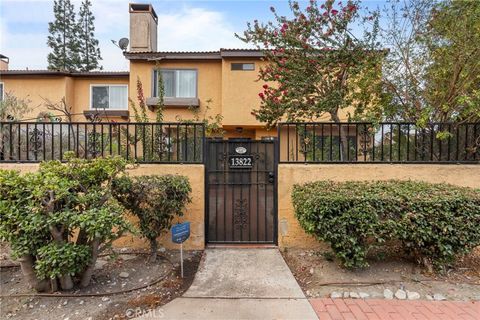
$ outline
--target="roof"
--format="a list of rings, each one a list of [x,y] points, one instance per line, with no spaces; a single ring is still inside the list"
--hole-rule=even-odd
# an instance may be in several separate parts
[[[0,59],[8,59],[8,57],[2,54],[0,54]]]
[[[21,76],[25,75],[32,76],[49,76],[56,77],[60,76],[81,77],[87,78],[92,77],[104,78],[125,77],[129,77],[129,72],[125,71],[103,71],[81,72],[74,72],[51,70],[0,70],[0,76]]]
[[[223,58],[259,58],[263,57],[262,51],[257,49],[225,49],[223,48],[218,51],[152,51],[130,52],[125,52],[124,54],[127,59],[132,60],[220,60]]]

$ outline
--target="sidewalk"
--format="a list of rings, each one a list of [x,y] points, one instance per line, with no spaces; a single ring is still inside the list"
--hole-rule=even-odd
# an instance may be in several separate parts
[[[457,320],[476,320],[480,319],[480,302],[440,301],[422,301],[418,300],[412,301],[401,300],[353,299],[337,299],[321,298],[319,299],[310,299],[310,302],[318,316],[322,320],[336,320],[351,319],[362,320],[373,319],[384,320],[397,319],[414,320],[418,319],[433,320],[441,320],[446,319]]]
[[[304,319],[317,319],[316,315],[278,250],[279,249],[207,249],[203,260],[191,286],[183,296],[140,318],[141,319],[177,319],[181,320],[204,319]]]

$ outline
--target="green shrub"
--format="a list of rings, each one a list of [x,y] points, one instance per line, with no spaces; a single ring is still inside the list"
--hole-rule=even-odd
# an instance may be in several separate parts
[[[71,154],[67,154],[67,164],[56,161],[42,162],[37,172],[24,174],[14,171],[0,169],[0,239],[10,244],[13,256],[19,260],[24,276],[30,285],[39,291],[56,290],[59,282],[61,289],[72,289],[74,282],[78,280],[81,286],[87,286],[90,282],[98,255],[125,231],[131,230],[131,226],[123,217],[124,208],[111,196],[111,181],[118,174],[124,172],[127,164],[125,160],[119,157],[90,160],[72,158]]]
[[[476,190],[444,184],[432,184],[421,182],[391,180],[372,182],[343,182],[321,181],[294,186],[292,198],[296,216],[305,231],[330,244],[334,252],[346,267],[367,267],[366,255],[371,247],[380,245],[387,240],[400,240],[406,252],[412,254],[421,262],[438,266],[444,266],[454,261],[457,255],[466,253],[480,244],[480,192]]]
[[[151,251],[150,261],[153,262],[157,259],[157,238],[164,232],[170,229],[174,217],[183,215],[186,204],[190,202],[191,187],[187,177],[175,175],[167,175],[159,176],[153,175],[151,176],[142,176],[134,177],[122,176],[114,179],[113,183],[114,195],[129,211],[139,218],[139,222],[141,235],[148,239],[150,243]]]

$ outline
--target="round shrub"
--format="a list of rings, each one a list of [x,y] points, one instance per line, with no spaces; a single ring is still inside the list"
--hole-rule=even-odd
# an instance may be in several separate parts
[[[152,175],[148,176],[140,176],[136,177],[122,176],[113,180],[113,185],[114,195],[121,204],[139,219],[139,224],[140,232],[143,237],[147,238],[150,244],[151,254],[150,261],[153,262],[157,259],[157,238],[163,233],[169,230],[175,217],[182,216],[187,204],[191,202],[190,195],[192,190],[188,178],[184,176],[176,175]]]

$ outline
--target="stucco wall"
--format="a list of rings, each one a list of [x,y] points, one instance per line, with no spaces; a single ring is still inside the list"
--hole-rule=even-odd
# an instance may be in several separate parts
[[[204,248],[204,215],[205,211],[204,206],[205,201],[204,192],[204,165],[189,165],[145,164],[128,171],[131,176],[146,175],[155,175],[174,174],[183,175],[188,177],[192,188],[192,201],[187,207],[185,211],[185,215],[178,220],[178,222],[191,221],[191,237],[184,244],[184,248],[188,250],[199,250]],[[126,235],[114,242],[114,246],[119,247],[142,248],[148,248],[148,243],[143,239],[138,236],[130,235]],[[0,169],[18,170],[22,172],[35,172],[38,168],[38,164],[10,164],[0,164]],[[178,245],[172,243],[170,239],[171,235],[169,232],[159,238],[160,245],[169,248],[178,248]],[[134,218],[130,217],[131,222],[135,222]]]
[[[222,78],[220,61],[159,61],[157,66],[156,62],[136,61],[131,60],[130,63],[130,75],[129,96],[138,106],[137,95],[137,79],[141,80],[145,98],[152,97],[153,69],[158,68],[185,69],[195,69],[198,73],[197,93],[200,101],[200,116],[203,117],[207,103],[211,109],[206,116],[214,116],[221,113],[221,88]],[[167,107],[164,112],[164,121],[175,122],[179,118],[186,120],[193,120],[193,113],[186,107]],[[154,113],[150,112],[148,117],[155,119]]]
[[[263,89],[262,87],[264,83],[258,80],[258,73],[262,65],[265,65],[265,62],[255,59],[224,59],[222,62],[222,88],[223,124],[227,126],[240,126],[244,127],[251,126],[259,126],[261,125],[251,113],[255,109],[259,106],[261,101],[258,95]],[[231,63],[255,63],[255,71],[231,70]]]
[[[294,184],[300,184],[313,181],[322,180],[345,181],[380,180],[396,179],[405,180],[413,180],[437,183],[443,182],[460,186],[480,188],[480,165],[420,165],[412,164],[404,165],[376,164],[316,165],[308,165],[280,164],[278,170],[278,195],[279,247],[316,247],[320,244],[312,237],[305,234],[295,218],[291,198],[292,189]]]
[[[204,238],[204,218],[205,210],[204,205],[205,201],[204,190],[204,165],[180,165],[152,164],[150,165],[143,165],[129,172],[130,176],[147,175],[153,175],[176,174],[188,177],[192,188],[192,201],[186,208],[184,216],[178,219],[178,221],[174,220],[174,223],[188,221],[191,223],[191,236],[184,244],[184,249],[189,250],[200,250],[205,248]],[[148,244],[145,240],[135,236],[128,235],[117,240],[114,245],[120,247],[143,248],[147,248]],[[179,245],[171,243],[171,233],[169,232],[161,236],[159,240],[160,245],[165,247],[178,249]]]
[[[66,90],[67,83],[66,82],[65,77],[51,77],[13,78],[3,75],[0,81],[4,83],[4,92],[14,95],[15,97],[27,100],[30,109],[28,113],[24,115],[23,119],[35,118],[39,112],[46,111],[45,100],[48,100],[53,103],[58,103],[61,99],[67,95]]]
[[[4,91],[13,95],[18,98],[25,99],[28,103],[30,111],[22,117],[26,119],[36,118],[40,112],[51,112],[58,116],[60,113],[47,110],[47,103],[59,104],[64,97],[68,106],[72,108],[73,118],[74,121],[86,121],[82,111],[90,110],[90,85],[95,84],[124,84],[128,85],[129,81],[127,77],[111,78],[106,77],[104,78],[99,77],[91,78],[74,78],[67,76],[26,76],[16,77],[7,75],[2,77],[0,81],[4,83]]]
[[[107,78],[103,79],[93,78],[75,78],[73,85],[73,101],[72,105],[74,108],[73,112],[81,114],[86,110],[90,110],[90,104],[91,94],[90,89],[91,85],[95,84],[110,85],[116,85],[120,84],[125,85],[129,85],[129,81],[128,78],[118,79]],[[79,119],[85,120],[82,114]]]

